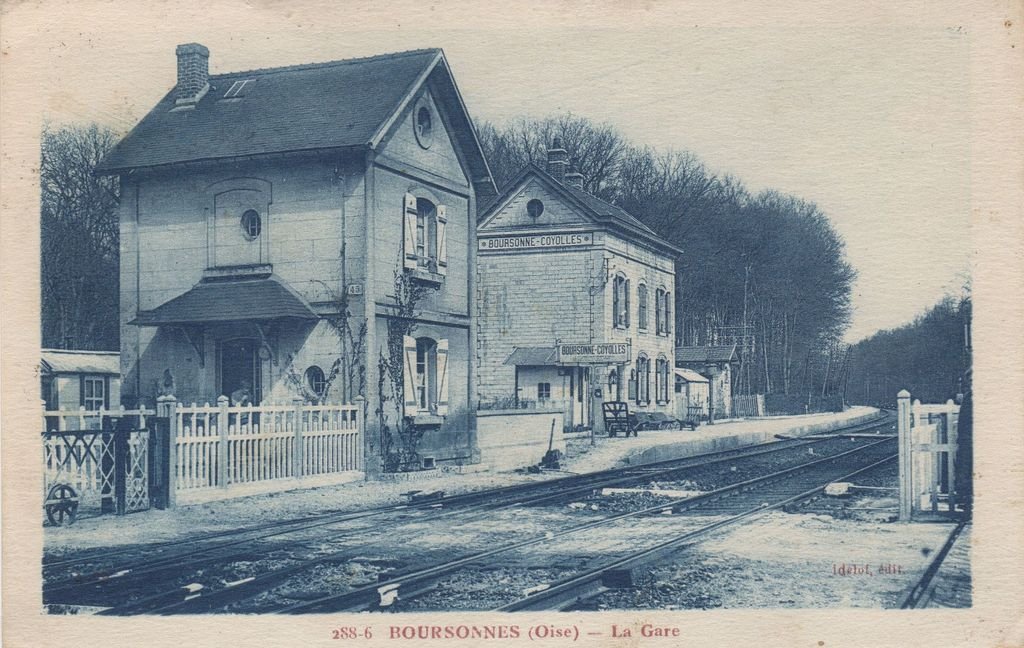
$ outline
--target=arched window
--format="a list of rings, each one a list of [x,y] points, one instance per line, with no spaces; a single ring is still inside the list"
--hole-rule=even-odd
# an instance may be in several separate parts
[[[404,407],[405,415],[411,417],[426,415],[448,416],[448,339],[437,340],[427,337],[415,338],[404,336],[404,363],[403,367],[404,385]]]
[[[420,411],[431,411],[435,402],[436,368],[436,343],[432,338],[422,337],[416,339],[416,391],[417,405]]]
[[[641,330],[646,330],[648,325],[648,297],[647,286],[641,282],[638,287],[638,328]]]
[[[650,360],[646,355],[640,354],[637,359],[636,366],[637,379],[638,387],[636,391],[636,403],[639,405],[647,405],[650,401]]]
[[[448,265],[446,236],[447,218],[446,206],[408,192],[405,196],[404,219],[404,241],[403,266],[408,269],[419,269],[440,275],[446,275]]]
[[[669,335],[671,331],[671,293],[663,288],[658,288],[656,292],[656,302],[655,306],[656,314],[656,333],[659,335]]]
[[[613,281],[613,326],[617,328],[629,328],[629,288],[630,282],[623,274],[617,274]]]
[[[656,400],[661,404],[669,402],[669,362],[664,356],[660,356],[656,362],[656,372],[655,376],[656,390]]]

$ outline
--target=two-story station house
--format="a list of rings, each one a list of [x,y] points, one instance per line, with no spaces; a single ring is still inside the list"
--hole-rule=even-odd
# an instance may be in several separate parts
[[[509,183],[482,216],[478,228],[477,347],[481,402],[527,406],[549,404],[565,409],[566,427],[600,425],[600,403],[610,400],[627,400],[633,409],[675,415],[673,309],[675,261],[680,252],[632,215],[583,190],[583,175],[569,171],[568,155],[557,139],[548,153],[546,170],[530,164]]]
[[[469,116],[442,50],[431,49],[325,63],[209,75],[207,47],[190,43],[177,48],[177,84],[105,158],[98,172],[121,176],[121,363],[123,401],[149,403],[171,383],[180,402],[215,402],[219,395],[255,402],[288,402],[296,397],[333,404],[365,397],[368,457],[380,451],[374,425],[405,419],[424,431],[419,454],[441,461],[471,457],[474,443],[475,380],[471,349],[476,347],[470,296],[475,292],[477,202],[492,200],[496,191]],[[412,285],[424,293],[414,305],[407,298]]]

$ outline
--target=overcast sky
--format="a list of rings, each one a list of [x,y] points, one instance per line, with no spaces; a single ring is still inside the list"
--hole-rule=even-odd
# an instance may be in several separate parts
[[[45,51],[43,115],[56,122],[96,120],[122,130],[130,129],[175,82],[175,44],[197,40],[211,48],[211,73],[321,61],[424,47],[443,47],[475,122],[568,111],[613,124],[635,143],[693,151],[715,172],[735,174],[754,192],[771,187],[819,204],[847,243],[847,257],[859,274],[853,293],[854,316],[847,339],[853,342],[878,330],[902,324],[966,282],[969,264],[970,147],[969,76],[970,35],[953,21],[910,21],[906,15],[831,16],[805,11],[729,18],[718,11],[682,15],[665,9],[588,12],[579,5],[554,5],[533,11],[528,25],[497,5],[488,11],[467,9],[459,29],[424,4],[405,12],[380,8],[346,12],[356,5],[297,6],[224,3],[211,13],[173,14],[163,5],[115,15],[105,3],[73,23],[57,19],[39,27],[31,45]]]

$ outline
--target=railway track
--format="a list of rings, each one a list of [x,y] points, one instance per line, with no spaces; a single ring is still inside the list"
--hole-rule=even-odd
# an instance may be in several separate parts
[[[333,540],[366,532],[366,523],[373,523],[379,535],[392,535],[392,529],[422,518],[433,520],[479,516],[510,507],[537,506],[566,501],[603,487],[628,485],[651,479],[665,479],[694,468],[744,460],[828,442],[825,438],[808,441],[792,440],[674,460],[447,497],[410,505],[396,505],[363,511],[319,515],[176,542],[161,543],[145,558],[118,564],[109,563],[102,569],[61,580],[52,579],[44,589],[44,603],[102,605],[111,614],[210,611],[244,597],[318,564],[341,564],[360,554],[357,547],[325,552],[307,559],[287,557],[256,575],[204,585],[181,575],[201,571],[242,556],[263,555],[273,562],[272,542],[294,540],[296,535],[318,533]],[[97,560],[91,555],[49,562],[44,566],[57,571]],[[837,430],[839,435],[874,429],[888,423],[884,420]],[[122,601],[111,606],[108,601],[95,601],[97,595],[121,595]],[[298,545],[316,540],[316,536],[303,538]],[[353,528],[349,524],[361,520],[364,526]],[[129,592],[131,600],[122,599]]]

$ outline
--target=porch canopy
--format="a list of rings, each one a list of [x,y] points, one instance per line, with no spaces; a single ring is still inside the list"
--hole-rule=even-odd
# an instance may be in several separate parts
[[[552,366],[557,364],[558,355],[555,347],[516,347],[503,364],[509,366]]]
[[[253,279],[203,280],[188,291],[149,311],[141,311],[131,323],[140,326],[191,326],[224,322],[245,321],[265,321],[286,319],[315,320],[318,316],[301,296],[274,276]]]

